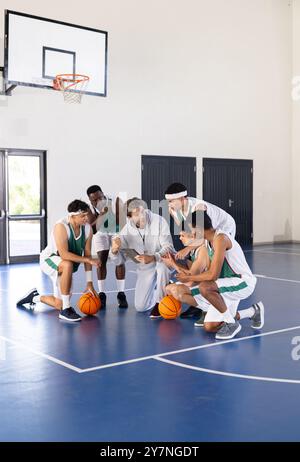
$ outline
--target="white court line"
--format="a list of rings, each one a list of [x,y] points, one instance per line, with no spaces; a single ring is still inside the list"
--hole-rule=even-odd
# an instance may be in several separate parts
[[[106,364],[89,368],[83,369],[79,372],[82,373],[92,372],[95,371],[105,369],[119,366],[133,363],[140,362],[152,359],[156,358],[155,357],[154,355],[149,355],[151,356],[147,356],[133,359],[129,360],[121,361],[119,362]]]
[[[259,253],[272,254],[285,255],[300,256],[300,253],[288,252],[280,252],[265,250],[244,250],[244,253],[248,253],[250,252],[255,253]]]
[[[98,370],[104,369],[137,362],[145,361],[151,359],[156,359],[160,357],[168,356],[197,350],[218,346],[225,344],[238,342],[241,341],[256,338],[277,334],[292,331],[298,329],[300,329],[300,325],[294,327],[258,334],[240,338],[236,338],[229,340],[219,341],[212,343],[202,345],[168,352],[129,360],[108,364],[92,367],[93,368],[82,369],[80,373],[88,372],[92,372]]]
[[[290,253],[287,251],[300,251],[300,244],[298,247],[292,248],[285,247],[281,247],[274,245],[276,246],[271,247],[263,246],[254,246],[254,248],[244,250],[244,252],[259,251],[269,251],[282,250],[286,252],[286,253]]]
[[[193,366],[178,362],[168,360],[160,357],[156,357],[155,360],[172,365],[179,367],[196,371],[203,372],[215,375],[219,375],[229,377],[246,379],[260,381],[277,382],[281,383],[285,383],[300,384],[300,380],[286,379],[258,376],[245,375],[243,374],[231,373],[220,371]]]
[[[300,281],[298,280],[293,280],[280,278],[267,276],[263,275],[256,274],[254,275],[258,278],[265,279],[275,280],[284,282],[299,283],[300,283]]]
[[[60,365],[64,367],[72,370],[79,373],[81,372],[81,369],[74,366],[58,359],[50,355],[40,352],[29,347],[17,341],[8,338],[0,335],[0,339],[15,346],[32,353],[43,358],[47,359],[52,362]]]
[[[34,354],[64,367],[78,373],[94,372],[95,371],[119,366],[148,360],[152,359],[156,360],[161,357],[203,349],[218,346],[225,344],[233,343],[256,338],[268,336],[300,329],[300,325],[294,327],[278,330],[250,336],[228,340],[211,343],[179,350],[174,350],[169,352],[158,354],[112,363],[102,365],[83,369],[77,367],[58,359],[52,356],[33,349],[19,342],[0,335],[0,339],[1,339],[17,347],[30,352]]]
[[[116,290],[112,290],[110,291],[105,291],[106,294],[113,293],[117,293],[120,291]],[[133,291],[136,289],[134,288],[131,288],[123,290],[126,292],[129,291]],[[71,294],[76,295],[81,295],[84,293],[82,292],[76,293],[74,292]]]
[[[256,274],[255,275],[257,278],[273,280],[285,282],[295,283],[300,284],[300,281],[298,280],[293,280],[281,278],[273,277],[264,275]],[[119,291],[115,290],[111,290],[113,291],[106,291],[106,293],[116,293]],[[125,292],[129,291],[133,291],[136,289],[134,288],[128,288],[130,289],[125,289]],[[0,289],[0,292],[4,292],[8,293],[9,291],[5,289]],[[84,293],[82,292],[78,292],[80,293],[74,292],[73,295],[80,295]]]
[[[276,247],[272,249],[274,250],[282,250],[287,252],[285,253],[290,253],[287,251],[291,250],[289,251],[300,251],[300,247],[299,246],[296,248],[287,248],[274,246]],[[265,248],[261,248],[261,250],[271,250],[271,249]],[[253,249],[256,250],[260,250],[259,248],[257,249]]]

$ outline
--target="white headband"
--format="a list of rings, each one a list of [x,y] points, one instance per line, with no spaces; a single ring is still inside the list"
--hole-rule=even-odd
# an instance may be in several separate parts
[[[86,213],[86,211],[78,210],[80,211],[75,212],[71,212],[70,211],[69,216],[77,216],[83,213]]]
[[[187,191],[182,191],[182,192],[171,194],[166,194],[165,197],[167,200],[178,199],[182,197],[188,196],[187,195]]]

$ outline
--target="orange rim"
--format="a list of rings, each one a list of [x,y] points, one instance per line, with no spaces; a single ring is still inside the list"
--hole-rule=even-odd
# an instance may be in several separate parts
[[[54,88],[61,90],[67,90],[74,86],[75,86],[80,83],[88,82],[90,80],[89,76],[88,76],[81,74],[60,74],[55,77],[55,78],[53,82]],[[59,88],[56,88],[56,81],[58,85]]]

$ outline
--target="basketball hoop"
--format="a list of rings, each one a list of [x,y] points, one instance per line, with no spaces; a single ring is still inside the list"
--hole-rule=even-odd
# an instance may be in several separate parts
[[[56,77],[53,81],[53,89],[63,92],[65,102],[70,103],[81,103],[82,96],[88,83],[90,79],[88,76],[79,74],[61,74],[56,76]]]

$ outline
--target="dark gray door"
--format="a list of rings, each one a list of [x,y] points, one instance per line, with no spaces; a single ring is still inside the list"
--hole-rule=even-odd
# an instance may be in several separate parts
[[[232,215],[236,222],[237,228],[236,240],[243,246],[252,245],[253,241],[253,160],[213,159],[203,158],[203,199],[220,207]]]
[[[160,201],[164,199],[164,192],[169,185],[174,182],[179,182],[184,184],[187,188],[189,197],[190,196],[196,197],[196,158],[192,157],[162,156],[150,156],[142,155],[142,199],[146,201],[149,207],[151,207],[151,201],[156,200]],[[174,245],[177,250],[183,247],[178,237],[178,230],[174,230],[174,221],[171,219],[171,230],[173,237]]]

